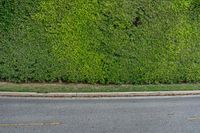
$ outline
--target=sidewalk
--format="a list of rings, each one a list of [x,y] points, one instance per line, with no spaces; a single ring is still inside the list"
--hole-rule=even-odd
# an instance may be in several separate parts
[[[0,97],[42,97],[59,98],[92,98],[109,97],[136,97],[159,96],[179,96],[196,95],[200,95],[200,91],[156,91],[154,92],[112,92],[94,93],[41,93],[17,92],[0,92]]]

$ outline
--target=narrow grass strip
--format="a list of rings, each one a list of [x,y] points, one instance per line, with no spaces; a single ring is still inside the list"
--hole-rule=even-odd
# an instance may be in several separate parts
[[[62,93],[63,92],[67,93],[80,92],[125,92],[133,92],[152,91],[183,91],[200,90],[200,84],[177,84],[165,85],[161,84],[157,85],[100,85],[80,84],[41,84],[37,83],[23,84],[16,84],[12,83],[0,82],[0,91],[3,92],[30,92],[45,93],[58,92]]]

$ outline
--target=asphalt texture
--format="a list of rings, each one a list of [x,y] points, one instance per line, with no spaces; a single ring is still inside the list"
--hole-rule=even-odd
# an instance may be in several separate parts
[[[47,99],[25,98],[0,98],[0,133],[200,133],[200,96],[191,96],[189,97],[181,97],[137,98],[93,99]]]

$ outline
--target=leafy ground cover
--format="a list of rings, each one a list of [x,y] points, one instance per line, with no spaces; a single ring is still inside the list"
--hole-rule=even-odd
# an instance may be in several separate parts
[[[57,81],[79,83],[118,84],[147,84],[170,83],[194,83],[200,81],[200,0],[100,0],[27,0],[23,1],[19,0],[1,0],[0,5],[0,81],[25,82],[55,82]]]

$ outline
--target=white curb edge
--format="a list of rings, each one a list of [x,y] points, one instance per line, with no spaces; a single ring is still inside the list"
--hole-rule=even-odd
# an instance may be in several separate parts
[[[85,98],[83,97],[89,98],[106,97],[139,97],[156,96],[179,96],[196,95],[200,95],[200,91],[156,91],[154,92],[109,92],[91,93],[43,93],[25,92],[0,92],[0,97],[49,97],[54,98],[58,97],[65,98]]]

